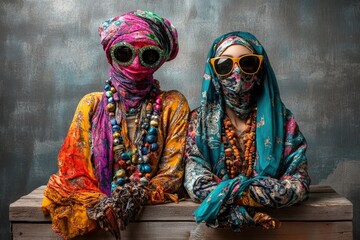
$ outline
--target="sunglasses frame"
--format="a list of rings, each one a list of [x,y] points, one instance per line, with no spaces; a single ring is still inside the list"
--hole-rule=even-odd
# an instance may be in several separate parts
[[[239,64],[238,65],[238,66],[243,73],[249,75],[254,75],[258,73],[261,67],[263,61],[263,57],[262,55],[254,54],[246,54],[239,57],[240,58],[235,58],[224,56],[217,57],[213,58],[210,59],[210,62],[215,73],[219,76],[226,76],[230,74],[234,69],[235,63]],[[259,61],[259,65],[257,69],[254,73],[249,73],[243,70],[239,62],[243,57],[254,56],[258,57]],[[216,70],[215,65],[215,61],[219,59],[230,59],[233,61],[233,65],[231,69],[228,73],[224,74],[219,74]]]
[[[142,65],[148,68],[153,68],[158,66],[164,57],[164,51],[158,47],[157,46],[149,45],[142,47],[138,49],[129,43],[125,42],[119,42],[117,43],[111,47],[111,51],[110,52],[112,60],[118,64],[124,66],[129,66],[133,61],[134,60],[137,53],[138,52],[139,57],[141,65]],[[131,51],[132,52],[132,56],[130,60],[126,62],[122,62],[118,60],[115,56],[115,51],[118,47],[122,47],[124,46],[128,47]],[[147,50],[150,50],[148,49],[156,50],[159,54],[159,58],[155,63],[151,64],[149,64],[145,63],[142,57],[143,53]]]

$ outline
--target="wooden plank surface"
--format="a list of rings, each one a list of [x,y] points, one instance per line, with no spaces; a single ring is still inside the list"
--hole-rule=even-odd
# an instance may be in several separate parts
[[[345,240],[352,239],[352,227],[353,207],[350,201],[338,194],[330,186],[311,186],[311,192],[309,200],[291,207],[282,209],[265,209],[263,210],[282,221],[282,228],[275,230],[265,230],[259,227],[254,227],[245,229],[240,233],[235,233],[228,229],[214,229],[206,227],[204,224],[196,225],[192,216],[198,205],[189,200],[184,202],[149,206],[144,207],[142,212],[137,221],[130,224],[126,231],[122,231],[122,239],[130,239],[132,240],[143,239],[153,240],[158,239],[190,239],[195,240],[202,239],[206,240],[223,239],[254,239],[258,240],[275,239],[314,239]],[[45,186],[41,186],[30,193],[22,197],[10,205],[9,215],[12,225],[13,239],[23,240],[32,239],[62,239],[51,230],[51,221],[49,217],[42,214],[41,207]],[[90,239],[114,239],[109,233],[102,231],[99,231],[77,238],[79,240]]]
[[[329,186],[311,186],[311,192],[309,200],[291,207],[282,209],[263,209],[274,217],[282,221],[326,221],[330,220],[335,221],[352,220],[353,216],[353,207],[351,202],[342,196],[338,194]],[[41,186],[30,193],[22,197],[10,205],[9,216],[11,222],[52,222],[48,216],[44,216],[41,210],[41,205],[43,197],[43,192],[46,186]],[[194,221],[192,214],[199,205],[188,200],[178,203],[180,204],[173,203],[148,206],[144,207],[138,221]]]
[[[331,186],[327,185],[310,185],[310,192],[313,193],[334,193],[336,192]]]
[[[235,233],[228,229],[214,229],[206,227],[205,224],[197,225],[193,222],[160,222],[134,223],[130,224],[126,231],[122,231],[122,240],[136,240],[140,239],[155,240],[167,239],[178,240],[186,239],[197,240],[230,240],[234,239],[261,240],[267,240],[271,239],[284,240],[322,239],[333,240],[348,240],[352,239],[352,224],[349,220],[348,222],[283,222],[281,228],[276,230],[267,230],[257,227],[248,228],[239,233]],[[32,239],[43,240],[48,239],[55,240],[62,239],[51,230],[50,224],[42,223],[37,224],[17,223],[13,225],[13,240],[28,240]],[[107,240],[114,239],[109,233],[102,231],[97,231],[75,239],[78,240],[91,239]]]

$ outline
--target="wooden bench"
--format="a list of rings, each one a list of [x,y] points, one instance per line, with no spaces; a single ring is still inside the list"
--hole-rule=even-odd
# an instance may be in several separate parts
[[[214,229],[206,227],[204,224],[197,225],[194,221],[192,214],[198,205],[190,201],[184,201],[178,204],[174,203],[144,207],[142,212],[138,220],[128,226],[127,230],[122,232],[122,239],[129,239],[133,240],[140,239],[156,240],[161,239],[237,239],[289,239],[293,240],[300,239],[324,239],[328,240],[339,239],[339,240],[352,239],[353,233],[352,221],[353,215],[353,206],[351,202],[342,196],[336,193],[330,186],[311,186],[311,192],[310,199],[303,203],[284,209],[266,209],[270,214],[282,221],[282,225],[280,229],[274,230],[265,230],[259,227],[252,227],[244,229],[241,233],[235,233],[228,229]],[[13,239],[34,239],[38,240],[47,239],[61,239],[51,230],[51,220],[48,216],[44,216],[41,211],[41,205],[45,186],[41,186],[29,194],[22,197],[10,205],[9,214],[11,225]],[[113,239],[109,233],[102,231],[98,231],[75,239]]]

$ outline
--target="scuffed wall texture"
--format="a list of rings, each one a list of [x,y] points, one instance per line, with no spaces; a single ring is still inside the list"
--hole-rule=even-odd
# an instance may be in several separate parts
[[[97,33],[97,28],[103,20],[134,9],[150,10],[171,20],[179,32],[180,51],[177,59],[164,65],[156,74],[163,89],[178,89],[186,95],[192,108],[199,104],[200,85],[206,56],[213,39],[226,32],[235,30],[250,31],[262,42],[267,51],[278,79],[283,101],[294,113],[309,144],[308,155],[312,184],[329,184],[354,203],[354,225],[355,239],[360,237],[360,230],[357,226],[360,222],[360,184],[358,176],[360,168],[359,127],[360,55],[360,2],[355,0],[349,1],[287,1],[225,0],[221,1],[195,0],[170,1],[166,0],[121,0],[104,1],[70,0],[49,1],[39,0],[2,0],[0,4],[0,203],[0,239],[10,239],[10,229],[8,220],[8,207],[10,203],[37,187],[46,183],[50,174],[56,171],[56,157],[68,128],[78,101],[85,93],[102,90],[108,67]]]

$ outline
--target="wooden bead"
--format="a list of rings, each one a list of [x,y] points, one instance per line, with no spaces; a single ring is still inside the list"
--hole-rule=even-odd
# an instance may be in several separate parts
[[[133,164],[137,164],[138,162],[138,156],[137,155],[133,155],[132,158],[132,162]]]
[[[226,148],[228,149],[225,149],[225,155],[226,157],[230,157],[232,154],[232,150],[230,148]]]
[[[121,178],[125,176],[125,170],[123,169],[121,169],[117,171],[115,175],[116,177]]]
[[[113,135],[113,138],[119,138],[121,136],[119,132],[115,132]]]
[[[224,126],[223,131],[225,135],[222,135],[222,140],[225,145],[225,158],[226,168],[230,178],[236,177],[240,172],[243,174],[251,174],[252,170],[253,163],[255,158],[256,146],[256,138],[255,134],[256,128],[256,111],[253,111],[250,115],[246,121],[245,131],[246,133],[242,140],[245,148],[244,152],[240,152],[240,151],[236,145],[237,140],[236,133],[229,119],[225,118],[223,122]]]
[[[246,176],[249,176],[247,177],[251,176],[252,171],[253,170],[249,168],[246,173]]]
[[[151,120],[150,123],[151,126],[157,127],[158,125],[158,121],[154,120]]]
[[[122,160],[119,160],[118,162],[119,166],[123,168],[124,169],[126,169],[126,161]]]
[[[112,112],[114,111],[116,106],[114,105],[116,104],[110,103],[109,104],[108,103],[106,107],[107,111]]]
[[[152,112],[153,108],[151,103],[148,103],[146,107],[146,111]]]

